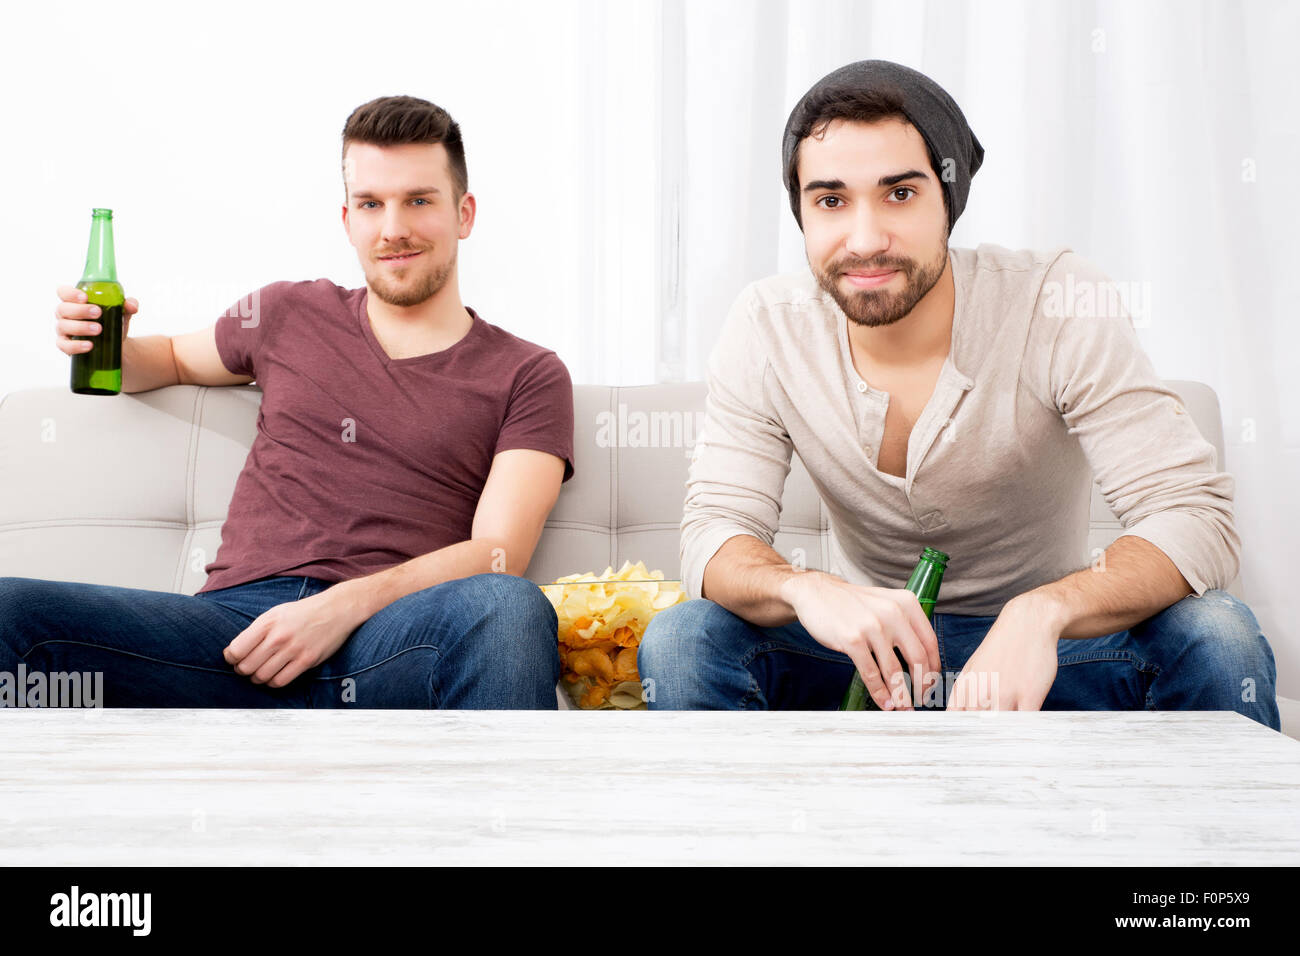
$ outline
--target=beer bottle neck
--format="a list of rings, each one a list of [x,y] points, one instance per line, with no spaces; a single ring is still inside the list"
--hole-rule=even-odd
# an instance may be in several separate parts
[[[97,212],[93,217],[86,261],[82,281],[117,281],[112,224],[111,215],[104,215]]]

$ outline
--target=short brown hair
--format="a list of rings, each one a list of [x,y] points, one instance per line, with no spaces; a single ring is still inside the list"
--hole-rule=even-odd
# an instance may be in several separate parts
[[[412,144],[441,144],[447,152],[450,172],[457,201],[468,191],[468,177],[463,144],[459,126],[445,110],[430,102],[416,97],[402,95],[376,98],[356,108],[347,119],[342,135],[344,155],[349,144],[356,142],[384,147]],[[346,185],[346,165],[344,173]]]
[[[799,193],[798,163],[802,141],[809,137],[820,137],[831,122],[838,119],[852,122],[869,123],[891,118],[912,124],[904,109],[904,101],[900,94],[887,88],[866,89],[848,84],[820,90],[815,89],[797,108],[797,115],[791,117],[791,132],[796,138],[796,143],[784,170],[784,177],[796,221],[802,227]],[[938,178],[939,167],[927,143],[932,168]],[[943,196],[946,210],[948,200],[945,192]]]

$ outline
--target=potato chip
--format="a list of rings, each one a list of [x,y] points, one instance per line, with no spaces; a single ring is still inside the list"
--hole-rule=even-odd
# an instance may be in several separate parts
[[[645,704],[642,686],[639,681],[628,681],[617,684],[611,689],[608,700],[611,706],[618,709],[645,709]]]
[[[554,584],[540,586],[557,613],[563,685],[580,708],[588,709],[644,709],[639,675],[636,668],[636,650],[648,624],[658,612],[687,599],[679,581],[665,579],[662,570],[649,571],[642,562],[625,561],[616,572],[611,565],[599,575],[588,572],[558,577]]]

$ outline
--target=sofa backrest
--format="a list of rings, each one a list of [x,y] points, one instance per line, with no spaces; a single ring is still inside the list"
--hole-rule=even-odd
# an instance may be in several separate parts
[[[75,395],[65,388],[32,389],[6,395],[0,408],[0,575],[81,581],[186,593],[198,591],[220,543],[220,530],[238,476],[255,435],[261,392],[256,386],[223,387],[177,386],[110,398]],[[690,456],[703,419],[705,386],[698,382],[632,387],[575,386],[575,476],[564,486],[527,573],[535,582],[638,560],[672,578],[679,573],[679,527]],[[827,515],[797,454],[785,490],[777,550],[787,555],[798,546],[810,567],[824,568],[829,564]],[[1200,428],[1223,462],[1223,436],[1217,396],[1201,382],[1169,381]],[[1089,548],[1104,548],[1123,531],[1094,486]]]

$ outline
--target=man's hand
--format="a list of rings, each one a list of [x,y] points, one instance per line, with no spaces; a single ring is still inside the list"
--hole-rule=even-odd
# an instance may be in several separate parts
[[[799,621],[816,641],[831,649],[847,654],[853,661],[870,695],[883,710],[911,709],[902,670],[893,650],[897,646],[910,668],[914,687],[925,691],[927,682],[939,680],[941,667],[936,636],[915,595],[911,591],[850,584],[831,575],[815,571],[804,571],[787,578],[782,587],[782,596],[794,609]]]
[[[261,614],[224,649],[223,655],[240,675],[250,676],[251,682],[277,688],[285,686],[305,671],[320,664],[335,653],[365,618],[359,619],[355,604],[340,584],[303,599],[278,605]]]
[[[1006,604],[981,643],[972,654],[955,683],[946,710],[1039,710],[1054,682],[1057,670],[1057,645],[1061,635],[1059,620],[1047,607],[1023,595]]]

